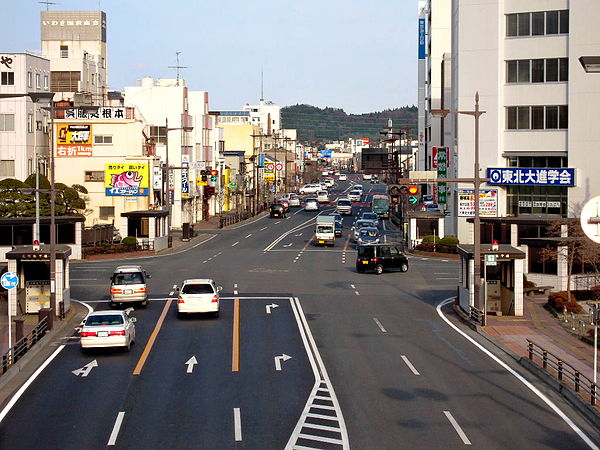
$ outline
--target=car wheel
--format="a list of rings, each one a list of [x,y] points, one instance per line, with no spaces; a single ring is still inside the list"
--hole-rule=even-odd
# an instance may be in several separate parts
[[[378,264],[375,269],[376,273],[379,275],[383,273],[383,266],[380,264]]]
[[[140,306],[144,307],[144,308],[148,306],[148,299],[145,300],[141,302],[140,301]]]
[[[400,266],[400,271],[403,272],[407,272],[408,270],[408,263],[402,263]]]

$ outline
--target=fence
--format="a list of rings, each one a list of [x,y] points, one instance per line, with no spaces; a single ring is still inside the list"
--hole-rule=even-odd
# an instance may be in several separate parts
[[[580,336],[590,336],[589,332],[593,329],[593,314],[589,313],[578,314],[572,313],[567,312],[565,307],[562,313],[562,323],[565,327],[569,327],[572,332]]]
[[[531,361],[540,363],[545,371],[559,379],[558,380],[571,387],[584,398],[589,398],[590,403],[593,407],[597,405],[597,386],[593,381],[569,364],[563,361],[555,355],[536,344],[532,341],[528,339],[528,357]]]
[[[239,222],[248,218],[249,216],[248,212],[244,210],[245,211],[237,212],[239,211],[225,213],[220,215],[219,220],[219,228],[233,224]]]
[[[113,225],[98,225],[90,227],[85,227],[82,231],[82,246],[94,246],[103,243],[112,243],[115,233],[115,229]]]
[[[43,317],[39,322],[32,330],[29,334],[18,341],[3,355],[0,358],[0,375],[4,374],[7,370],[27,353],[45,334],[48,330],[48,321],[47,317]]]

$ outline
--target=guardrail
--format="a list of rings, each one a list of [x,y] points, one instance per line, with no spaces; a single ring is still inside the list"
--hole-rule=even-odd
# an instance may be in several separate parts
[[[28,335],[19,340],[4,354],[0,358],[0,375],[4,374],[6,371],[20,359],[45,335],[48,330],[48,318],[44,316]]]
[[[590,404],[597,407],[597,399],[598,391],[597,386],[594,382],[572,366],[561,359],[549,351],[536,344],[532,341],[528,339],[528,358],[534,362],[539,362],[544,370],[555,377],[560,381],[574,388],[574,390],[585,398],[589,398]]]

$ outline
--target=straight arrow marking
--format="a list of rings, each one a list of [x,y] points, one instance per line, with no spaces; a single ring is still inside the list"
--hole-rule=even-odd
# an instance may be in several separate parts
[[[184,364],[187,365],[187,369],[186,372],[188,373],[192,373],[193,371],[194,365],[198,364],[198,362],[195,356],[193,356]]]
[[[282,369],[281,363],[282,361],[286,361],[293,358],[291,356],[284,354],[280,355],[282,356],[278,356],[274,357],[275,367],[277,371],[281,371]]]
[[[78,369],[71,372],[77,376],[81,375],[83,377],[87,377],[93,368],[98,366],[97,360],[94,360],[91,362],[79,369]]]
[[[271,309],[279,307],[279,306],[280,305],[272,303],[274,304],[266,305],[266,312],[267,314],[271,314]]]

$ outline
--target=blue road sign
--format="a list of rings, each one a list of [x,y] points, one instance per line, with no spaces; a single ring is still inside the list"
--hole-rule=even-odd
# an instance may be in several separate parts
[[[5,272],[0,279],[0,283],[2,287],[8,290],[16,288],[18,284],[18,277],[15,273],[11,272]]]

